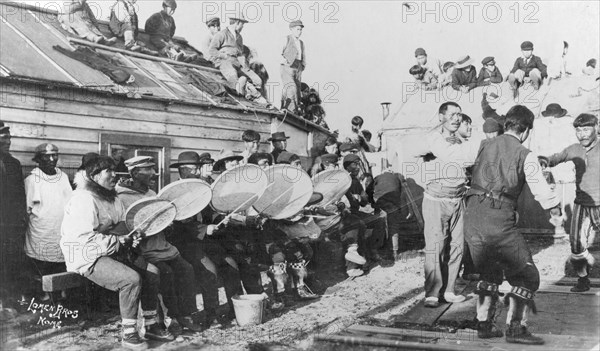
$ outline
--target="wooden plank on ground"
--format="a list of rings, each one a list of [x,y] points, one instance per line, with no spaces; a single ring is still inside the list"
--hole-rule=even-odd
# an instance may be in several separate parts
[[[407,349],[450,350],[508,350],[512,351],[521,350],[531,351],[554,350],[592,350],[599,342],[598,337],[592,335],[582,336],[566,335],[538,334],[546,341],[546,345],[527,345],[506,343],[505,338],[485,339],[479,339],[475,331],[470,329],[454,333],[394,328],[388,328],[358,325],[353,325],[339,335],[345,336],[347,341],[355,340],[366,341],[362,338],[369,338],[379,340],[389,340],[385,342],[391,346]]]
[[[48,292],[64,290],[71,288],[82,286],[86,283],[86,278],[85,278],[78,274],[70,272],[63,272],[65,273],[60,273],[42,276],[42,287],[43,291]]]

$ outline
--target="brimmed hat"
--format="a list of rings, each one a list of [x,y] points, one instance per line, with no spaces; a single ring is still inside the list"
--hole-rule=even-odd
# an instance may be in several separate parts
[[[460,69],[464,68],[472,64],[472,60],[469,55],[465,55],[465,56],[460,57],[456,62],[455,68]]]
[[[282,164],[291,164],[291,162],[293,162],[297,160],[301,160],[299,156],[293,153],[291,153],[287,151],[283,151],[278,155],[277,160],[276,160],[278,164],[284,163]]]
[[[498,132],[502,131],[502,127],[500,123],[493,118],[487,118],[484,123],[483,126],[483,132],[485,133],[489,133]]]
[[[155,166],[154,159],[150,156],[138,156],[125,160],[125,165],[128,169],[130,172],[135,169],[138,168],[142,168],[151,167]]]
[[[495,64],[495,60],[494,57],[490,56],[486,57],[481,61],[484,66],[487,65],[492,62]]]
[[[292,21],[289,25],[289,27],[290,29],[295,27],[298,26],[302,27],[303,28],[304,26],[302,21],[300,20],[294,20],[296,21]]]
[[[422,48],[417,48],[415,51],[415,57],[421,56],[422,55],[427,56],[427,55],[426,51]]]
[[[37,162],[37,158],[42,155],[57,154],[59,153],[59,149],[56,145],[49,143],[44,143],[37,146],[36,146],[35,150],[35,154],[32,160]]]
[[[245,19],[243,13],[239,13],[238,15],[231,17],[228,18],[231,20],[236,20],[244,23],[248,23],[249,21]]]
[[[222,150],[218,156],[218,160],[214,163],[213,168],[214,171],[220,171],[223,167],[225,162],[229,160],[237,160],[239,161],[243,159],[243,156],[239,155],[237,155],[232,151],[227,150]]]
[[[337,163],[339,159],[338,155],[334,154],[326,154],[321,156],[321,163],[324,164],[335,164]]]
[[[10,133],[10,128],[9,126],[5,126],[4,122],[0,121],[0,134],[3,134]]]
[[[220,24],[220,18],[218,17],[213,17],[209,19],[205,22],[207,26],[207,27],[214,26],[219,26]]]
[[[524,41],[521,45],[521,50],[525,50],[525,51],[529,50],[533,50],[533,43],[529,41]]]
[[[193,151],[185,151],[179,154],[177,163],[171,164],[168,168],[177,168],[183,165],[199,165],[205,163],[211,163],[215,161],[210,158],[210,153],[204,153],[201,155]],[[203,158],[204,155],[204,160]]]
[[[562,117],[566,115],[567,114],[567,110],[562,108],[559,104],[555,103],[550,103],[552,104],[547,105],[546,110],[541,112],[541,114],[545,117],[549,116],[558,117]]]
[[[285,133],[286,132],[274,132],[276,133],[272,133],[271,137],[267,140],[270,141],[284,141],[290,138],[291,137],[286,136]]]
[[[360,157],[354,154],[348,154],[350,155],[346,155],[343,160],[343,167],[345,168],[352,163],[361,161]]]
[[[354,149],[358,150],[359,148],[359,146],[353,143],[348,143],[342,143],[339,147],[340,152],[344,152],[349,151]]]

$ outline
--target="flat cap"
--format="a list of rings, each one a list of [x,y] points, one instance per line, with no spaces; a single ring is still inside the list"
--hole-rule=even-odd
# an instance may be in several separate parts
[[[493,60],[495,60],[493,56],[489,56],[487,57],[486,57],[481,61],[483,65],[486,65],[490,63],[490,62],[494,62],[495,64],[495,61]]]
[[[334,154],[326,154],[321,156],[321,163],[324,164],[335,164],[337,163],[339,159],[338,155]]]
[[[415,51],[415,57],[421,56],[422,55],[427,56],[427,55],[426,51],[422,48],[417,48]]]
[[[35,154],[37,155],[54,154],[58,154],[59,150],[59,149],[56,145],[49,143],[44,143],[37,146],[36,146],[35,150]]]
[[[303,28],[304,26],[302,21],[300,20],[296,20],[291,22],[290,21],[289,27],[290,29],[295,27],[298,26],[302,27]]]
[[[131,171],[136,168],[140,168],[151,167],[155,166],[154,159],[150,156],[136,156],[125,161],[125,164],[129,171]]]
[[[339,148],[340,152],[344,152],[354,150],[354,149],[358,150],[360,148],[356,145],[357,144],[345,142],[347,143],[342,143]]]
[[[220,18],[218,17],[213,17],[209,19],[205,22],[207,26],[207,27],[214,26],[219,26],[220,24]]]
[[[346,155],[343,160],[343,167],[345,168],[349,165],[356,162],[360,162],[362,160],[357,155],[353,154],[348,154],[350,155]]]
[[[533,50],[533,43],[529,41],[524,41],[521,45],[521,50]]]

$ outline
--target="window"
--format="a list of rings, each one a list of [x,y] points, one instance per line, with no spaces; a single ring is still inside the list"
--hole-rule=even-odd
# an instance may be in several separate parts
[[[168,170],[167,165],[170,159],[171,149],[171,138],[141,136],[134,134],[101,133],[100,137],[101,151],[101,155],[110,155],[117,162],[117,175],[121,178],[128,178],[129,174],[124,162],[127,159],[137,156],[149,156],[153,157],[156,164],[155,170],[157,174],[157,178],[155,183],[151,184],[151,188],[156,192],[170,182],[170,174]]]

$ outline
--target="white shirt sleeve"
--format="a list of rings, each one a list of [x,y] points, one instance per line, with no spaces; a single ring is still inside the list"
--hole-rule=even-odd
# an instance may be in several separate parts
[[[556,193],[551,188],[549,184],[547,183],[542,171],[541,165],[539,163],[537,155],[530,151],[525,160],[524,169],[526,181],[536,201],[546,210],[557,206],[560,202]]]

